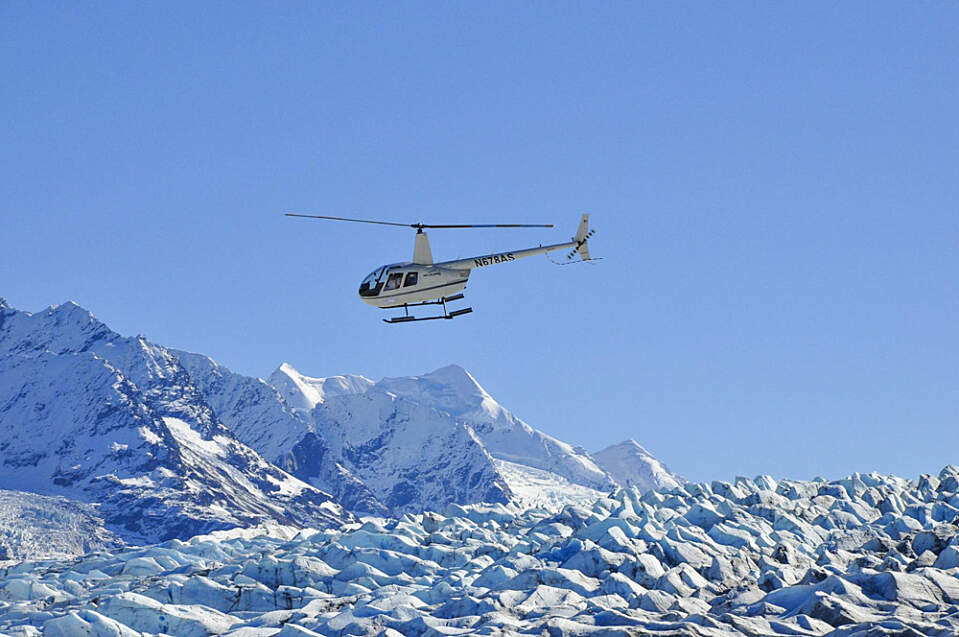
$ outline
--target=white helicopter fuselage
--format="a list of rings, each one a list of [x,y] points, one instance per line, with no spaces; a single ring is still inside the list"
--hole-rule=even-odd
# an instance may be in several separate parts
[[[424,302],[451,296],[465,290],[470,272],[470,269],[454,269],[431,265],[408,262],[382,266],[369,275],[362,283],[359,292],[361,300],[376,307],[383,308],[400,307],[404,305]]]
[[[445,262],[433,263],[427,234],[420,230],[416,235],[413,261],[381,266],[372,272],[360,283],[359,296],[367,304],[381,308],[391,308],[446,299],[465,290],[472,269],[512,262],[521,258],[547,253],[552,251],[572,249],[585,259],[590,259],[585,241],[591,234],[588,230],[588,215],[583,215],[576,235],[570,242],[488,254]]]

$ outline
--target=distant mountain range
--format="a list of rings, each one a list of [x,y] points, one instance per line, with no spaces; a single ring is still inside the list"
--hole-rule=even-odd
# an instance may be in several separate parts
[[[608,492],[620,485],[645,489],[673,487],[683,481],[632,440],[591,455],[529,426],[496,402],[465,369],[452,365],[421,376],[387,378],[378,382],[359,376],[308,377],[284,363],[266,380],[236,374],[207,357],[155,345],[142,337],[122,337],[73,302],[32,313],[16,310],[0,298],[0,489],[66,498],[82,509],[83,521],[103,519],[104,537],[116,536],[128,542],[151,542],[233,527],[265,523],[325,527],[352,521],[357,514],[385,516],[480,502],[544,506],[573,502]]]

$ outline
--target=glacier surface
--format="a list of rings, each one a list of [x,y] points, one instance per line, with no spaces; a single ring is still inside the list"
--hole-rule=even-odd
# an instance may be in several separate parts
[[[951,466],[916,481],[875,474],[859,474],[830,482],[738,478],[733,482],[691,483],[653,491],[624,488],[590,502],[552,510],[506,504],[447,506],[443,511],[408,514],[398,518],[370,518],[335,529],[305,530],[286,527],[235,530],[117,551],[99,551],[74,559],[23,562],[0,569],[0,631],[12,635],[131,635],[146,634],[264,636],[343,635],[509,635],[592,636],[663,635],[955,635],[959,626],[959,468]]]

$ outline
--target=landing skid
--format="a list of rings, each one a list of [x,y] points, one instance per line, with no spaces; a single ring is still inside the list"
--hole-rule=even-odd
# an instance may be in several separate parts
[[[448,297],[444,297],[438,300],[410,304],[406,304],[396,307],[403,307],[406,315],[382,320],[389,324],[442,319],[452,319],[458,316],[472,312],[472,308],[468,307],[453,311],[449,311],[446,305],[447,301],[453,301],[465,298],[463,294],[458,294]],[[409,308],[412,307],[427,306],[425,305],[443,305],[443,315],[424,317],[414,317],[409,314]]]

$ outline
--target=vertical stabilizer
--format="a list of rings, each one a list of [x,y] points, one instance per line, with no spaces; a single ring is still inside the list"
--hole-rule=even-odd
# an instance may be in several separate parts
[[[589,223],[589,214],[583,214],[575,236],[573,241],[579,242],[587,238],[588,233],[589,229],[588,227]]]
[[[571,258],[578,253],[581,259],[585,261],[590,260],[588,244],[588,240],[595,232],[589,229],[589,214],[583,214],[575,236],[572,238],[576,245],[567,258]]]
[[[421,230],[416,233],[415,240],[414,253],[412,261],[417,264],[429,265],[433,265],[433,260],[427,234]]]

